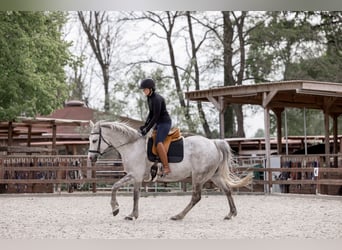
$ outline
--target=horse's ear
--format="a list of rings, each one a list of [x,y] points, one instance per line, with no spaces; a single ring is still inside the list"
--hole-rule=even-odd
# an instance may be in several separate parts
[[[89,120],[89,124],[90,128],[93,128],[94,126],[94,122],[93,124],[92,120]]]

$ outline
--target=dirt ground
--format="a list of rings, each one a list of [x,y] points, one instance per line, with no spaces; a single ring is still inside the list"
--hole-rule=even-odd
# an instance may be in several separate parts
[[[112,216],[110,204],[110,193],[101,194],[23,195],[0,195],[0,239],[342,239],[342,197],[316,195],[234,195],[238,215],[231,220],[223,220],[224,216],[228,214],[228,204],[224,195],[203,195],[201,200],[182,221],[173,221],[168,219],[182,210],[192,198],[188,195],[163,195],[140,197],[139,219],[132,221],[123,220],[132,210],[132,197],[126,195],[117,197],[120,204],[120,212],[116,217]]]

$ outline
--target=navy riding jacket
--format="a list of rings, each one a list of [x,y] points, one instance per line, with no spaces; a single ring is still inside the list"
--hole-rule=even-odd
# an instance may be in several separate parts
[[[154,91],[151,95],[147,97],[148,101],[149,113],[146,121],[144,126],[146,129],[146,131],[148,131],[156,124],[164,123],[168,123],[172,121],[169,114],[166,108],[165,100],[162,96],[155,92]]]

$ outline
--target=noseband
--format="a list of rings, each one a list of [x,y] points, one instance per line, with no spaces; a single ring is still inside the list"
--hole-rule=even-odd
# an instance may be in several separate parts
[[[88,152],[97,154],[101,155],[101,156],[107,152],[113,147],[112,144],[109,143],[102,135],[101,131],[101,127],[100,126],[99,132],[92,132],[91,135],[95,135],[95,134],[99,135],[97,150],[88,150]],[[102,140],[105,144],[107,144],[108,147],[102,152],[100,151],[101,145]]]

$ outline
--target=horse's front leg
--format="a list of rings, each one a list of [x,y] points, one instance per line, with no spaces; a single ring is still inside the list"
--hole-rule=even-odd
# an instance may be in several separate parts
[[[139,215],[138,207],[139,203],[140,194],[141,182],[136,182],[134,183],[133,198],[133,209],[131,214],[125,217],[126,220],[130,220],[137,219]]]
[[[117,190],[119,190],[123,185],[132,183],[134,179],[134,178],[131,174],[127,174],[122,178],[120,180],[113,184],[112,189],[111,204],[113,216],[116,216],[119,212],[119,205],[117,201],[116,194],[117,194]]]

